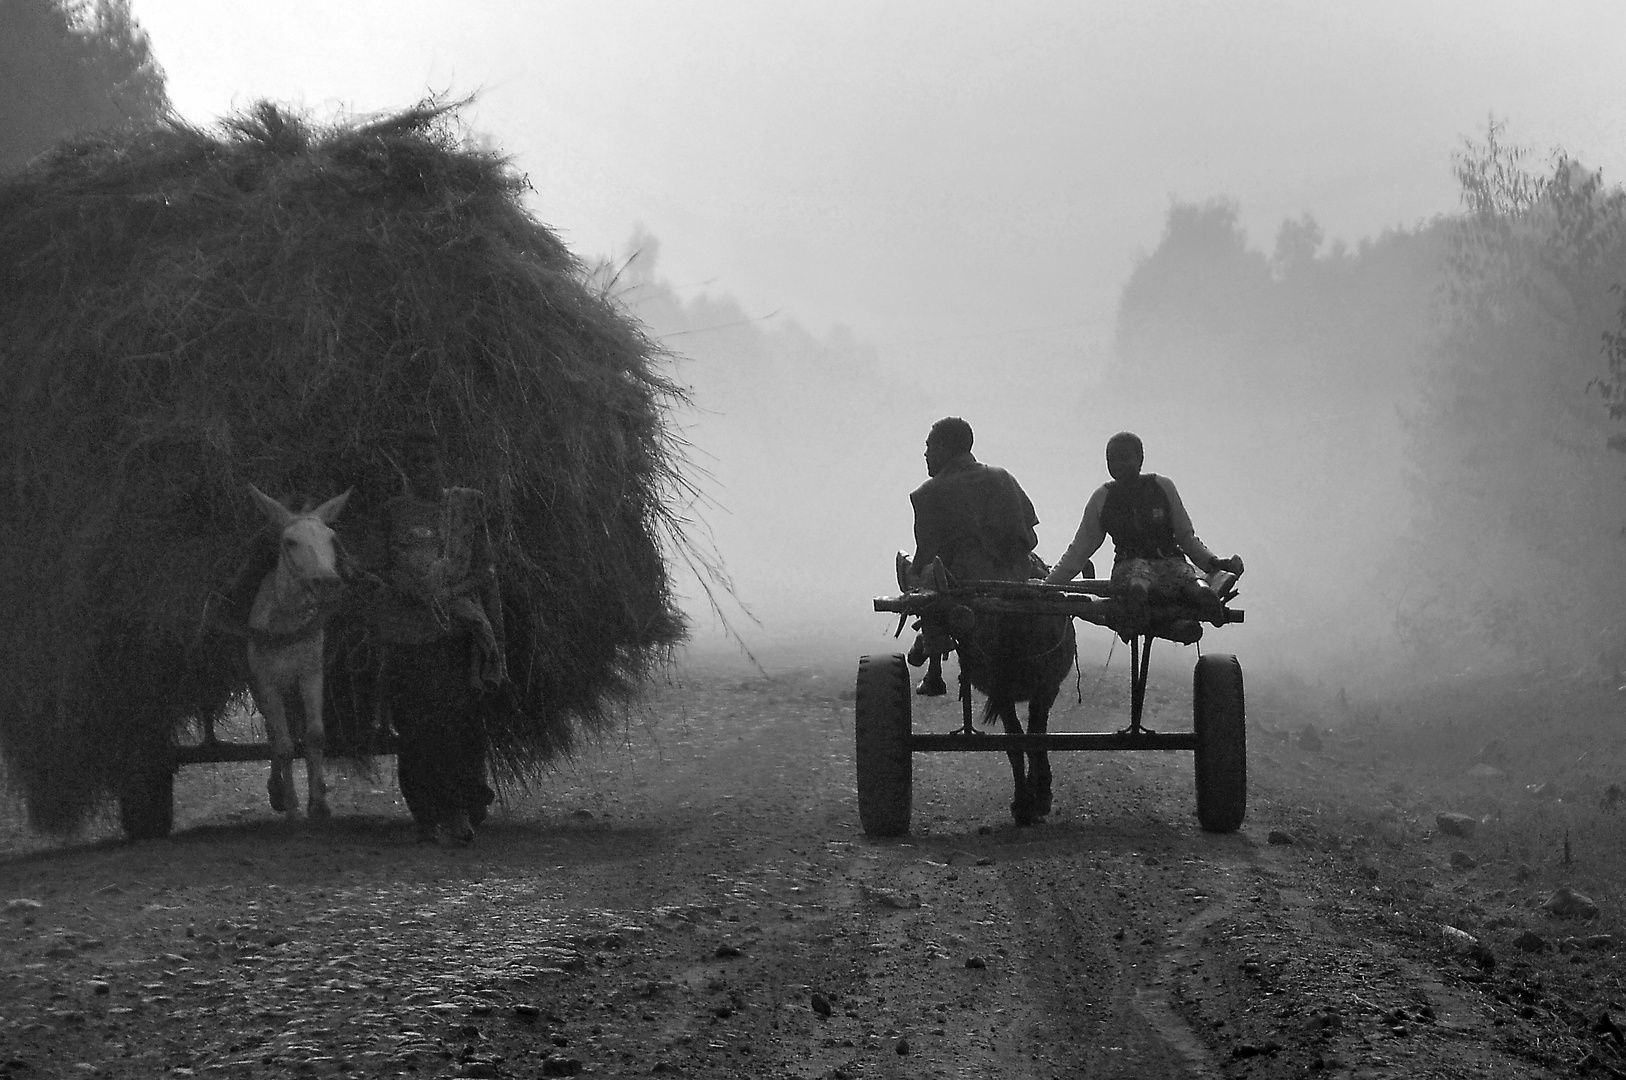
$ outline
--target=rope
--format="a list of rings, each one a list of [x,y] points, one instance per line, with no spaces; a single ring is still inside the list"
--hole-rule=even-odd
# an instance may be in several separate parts
[[[1109,652],[1101,671],[1097,676],[1091,692],[1092,701],[1096,695],[1109,667],[1118,640],[1116,635],[1114,635],[1109,646]],[[1081,687],[1082,675],[1081,668],[1078,664],[1077,642],[1075,637],[1075,667],[1078,699],[1078,703],[1082,705],[1082,691]]]
[[[1067,633],[1065,628],[1059,633],[1055,643],[1040,651],[1015,658],[1017,662],[1027,662],[1041,659],[1056,651],[1064,645]],[[996,662],[979,639],[979,635],[973,630],[969,643],[974,651],[980,656],[983,661],[991,665]],[[1075,632],[1074,638],[1075,650],[1075,666],[1077,661],[1077,641]]]

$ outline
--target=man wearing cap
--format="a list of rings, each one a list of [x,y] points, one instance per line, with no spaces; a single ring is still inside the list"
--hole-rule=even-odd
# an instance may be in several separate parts
[[[1092,493],[1073,541],[1046,579],[1049,584],[1065,584],[1078,574],[1109,534],[1114,541],[1115,555],[1111,581],[1125,588],[1131,618],[1123,629],[1133,633],[1144,628],[1149,595],[1178,597],[1198,608],[1205,618],[1223,618],[1223,603],[1196,571],[1200,568],[1205,575],[1221,569],[1240,576],[1244,564],[1239,554],[1220,559],[1198,537],[1173,481],[1154,473],[1141,473],[1145,453],[1140,437],[1126,430],[1111,436],[1106,447],[1106,463],[1111,479]]]
[[[972,453],[974,437],[971,426],[961,417],[946,417],[933,424],[926,440],[925,459],[929,479],[910,495],[915,521],[916,550],[904,574],[911,585],[941,585],[945,582],[928,580],[936,560],[959,580],[1026,580],[1035,573],[1032,553],[1037,544],[1035,509],[1018,482],[1005,470],[979,462]],[[954,647],[945,629],[923,620],[922,632],[909,656],[911,665],[932,662],[916,693],[934,697],[947,692],[941,673],[941,657]]]

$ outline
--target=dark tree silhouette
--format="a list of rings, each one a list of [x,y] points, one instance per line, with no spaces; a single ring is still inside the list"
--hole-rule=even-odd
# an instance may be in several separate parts
[[[1626,507],[1617,460],[1605,450],[1611,428],[1608,412],[1587,390],[1610,389],[1598,345],[1617,316],[1613,286],[1626,279],[1626,192],[1559,151],[1544,170],[1529,169],[1524,152],[1504,142],[1500,124],[1491,124],[1483,141],[1467,141],[1455,160],[1464,209],[1451,223],[1442,294],[1445,331],[1420,372],[1421,402],[1410,418],[1408,446],[1417,497],[1408,550],[1398,569],[1410,580],[1399,622],[1420,649],[1437,646],[1490,660],[1578,667],[1626,654],[1626,626],[1620,619],[1626,584],[1619,572]]]
[[[148,38],[132,15],[127,0],[0,0],[0,172],[17,167],[68,135],[157,120],[169,107],[163,72],[153,57]]]

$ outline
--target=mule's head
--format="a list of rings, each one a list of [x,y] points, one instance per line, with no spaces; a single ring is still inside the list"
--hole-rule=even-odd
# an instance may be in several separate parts
[[[312,509],[296,513],[250,484],[250,491],[262,512],[279,530],[279,566],[296,579],[321,594],[331,595],[341,588],[335,533],[331,527],[351,494],[350,489]]]

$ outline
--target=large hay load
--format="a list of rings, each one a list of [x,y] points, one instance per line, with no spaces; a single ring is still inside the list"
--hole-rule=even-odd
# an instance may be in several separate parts
[[[423,107],[381,121],[320,130],[265,103],[209,133],[179,123],[69,144],[0,180],[0,751],[35,827],[58,833],[78,827],[140,763],[157,759],[187,723],[222,717],[246,688],[242,640],[216,631],[211,618],[261,523],[245,487],[323,498],[354,486],[344,520],[363,523],[402,488],[401,462],[426,441],[435,446],[446,482],[484,490],[502,587],[511,686],[484,709],[497,775],[521,780],[611,717],[683,633],[663,558],[682,539],[672,500],[685,487],[664,419],[675,392],[642,330],[588,283],[581,264],[520,202],[526,183],[498,157],[460,146],[445,107]],[[366,706],[329,690],[341,718]]]

